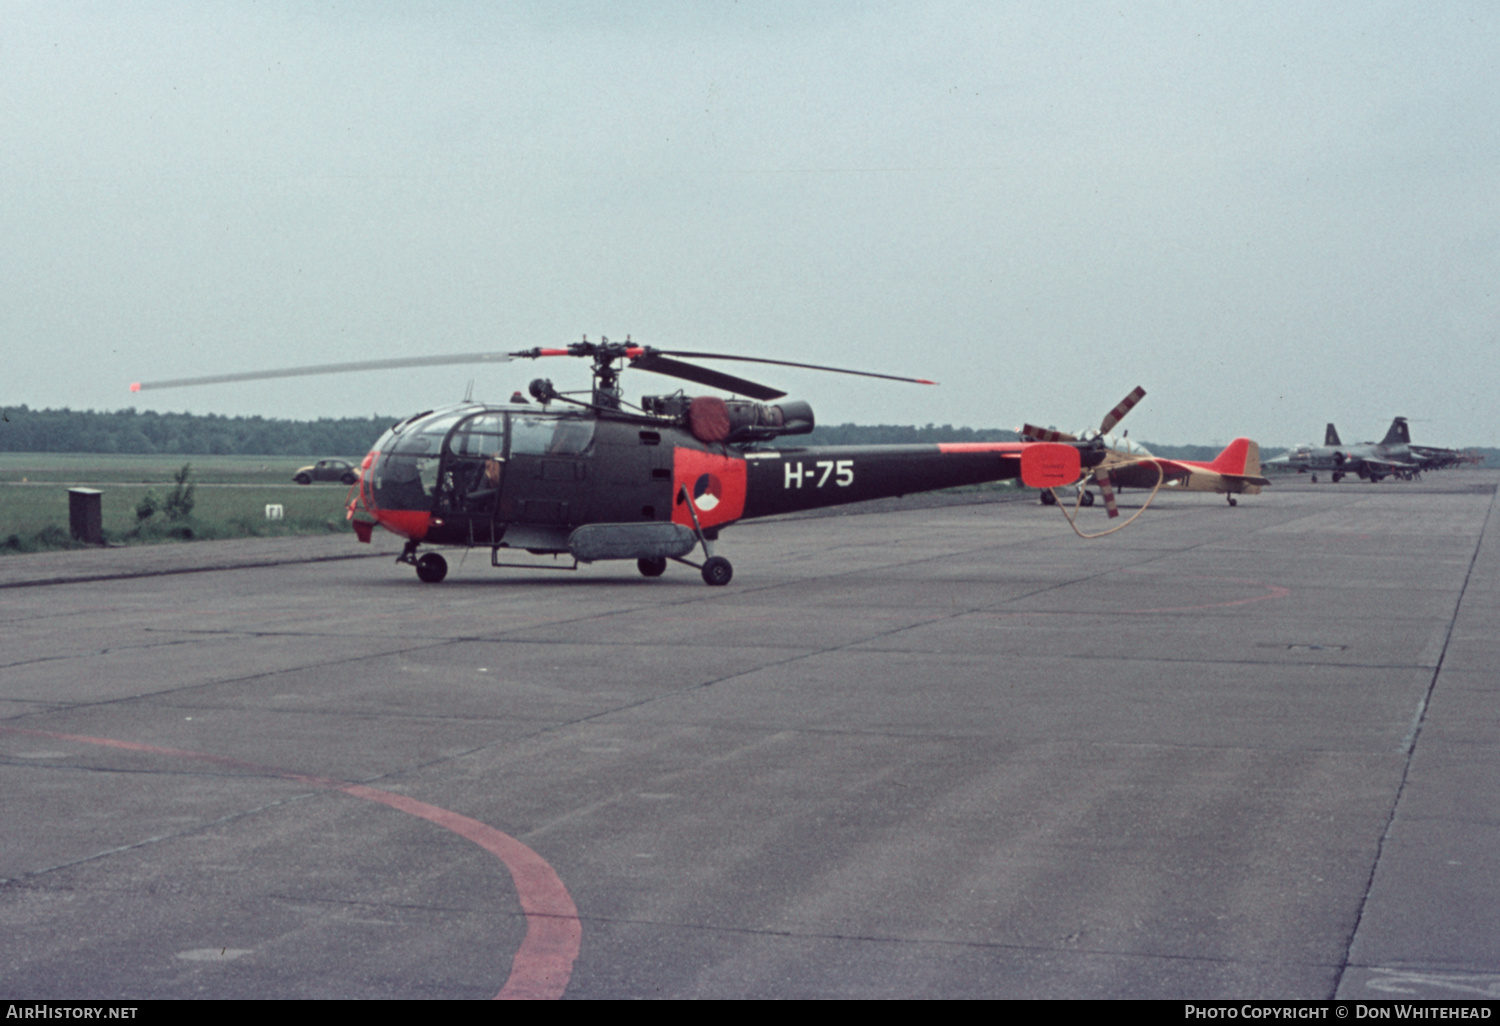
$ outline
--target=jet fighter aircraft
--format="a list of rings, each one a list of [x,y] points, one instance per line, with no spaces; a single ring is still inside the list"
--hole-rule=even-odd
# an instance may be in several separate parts
[[[1407,480],[1418,478],[1422,470],[1438,469],[1474,461],[1472,457],[1456,450],[1412,445],[1407,418],[1397,416],[1381,442],[1367,442],[1351,445],[1342,444],[1334,424],[1327,424],[1323,446],[1303,445],[1266,463],[1267,468],[1309,473],[1314,483],[1319,472],[1328,471],[1334,483],[1351,474],[1374,483],[1391,476]]]

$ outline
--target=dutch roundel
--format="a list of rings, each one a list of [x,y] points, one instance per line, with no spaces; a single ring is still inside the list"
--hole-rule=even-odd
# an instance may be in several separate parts
[[[703,473],[697,479],[693,488],[693,503],[700,511],[707,512],[712,510],[718,506],[723,494],[723,484],[716,475],[709,473]]]

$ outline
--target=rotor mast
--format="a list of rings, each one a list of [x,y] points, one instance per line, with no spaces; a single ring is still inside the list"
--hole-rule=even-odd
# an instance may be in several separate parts
[[[643,347],[634,346],[628,335],[625,342],[611,342],[603,335],[597,343],[590,342],[585,334],[580,342],[570,344],[564,349],[536,348],[510,355],[528,358],[538,358],[546,356],[570,356],[591,358],[593,365],[592,406],[605,409],[620,409],[622,395],[619,383],[620,362],[643,355],[647,350]],[[550,383],[544,391],[551,392]],[[537,394],[534,382],[533,395]]]

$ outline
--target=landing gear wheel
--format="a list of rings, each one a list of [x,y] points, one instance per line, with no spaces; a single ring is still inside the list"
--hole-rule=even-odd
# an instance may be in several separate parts
[[[1313,474],[1310,478],[1311,483],[1317,483],[1318,479],[1317,475]],[[1337,482],[1339,476],[1335,476],[1333,481]]]
[[[436,553],[427,553],[419,558],[416,562],[416,571],[420,580],[427,583],[440,583],[445,577],[448,569],[446,560],[440,555]]]
[[[1045,488],[1040,491],[1039,499],[1042,505],[1049,506],[1053,506],[1057,504],[1057,498],[1050,488]]]
[[[1334,473],[1331,477],[1332,483],[1338,483],[1343,477],[1342,473]]]
[[[731,580],[733,571],[732,566],[728,560],[720,556],[712,556],[703,564],[701,572],[705,583],[711,586],[720,586],[727,585]]]
[[[1090,507],[1094,505],[1094,496],[1092,492],[1084,490],[1080,497],[1080,504],[1084,507]]]
[[[1237,500],[1231,495],[1226,495],[1228,503],[1231,507],[1237,506]]]
[[[663,556],[654,558],[642,558],[637,560],[638,571],[644,576],[650,578],[659,577],[666,571],[667,561]]]

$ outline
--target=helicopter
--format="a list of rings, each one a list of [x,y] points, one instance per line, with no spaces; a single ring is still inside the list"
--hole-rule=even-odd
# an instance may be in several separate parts
[[[768,443],[813,431],[812,407],[778,389],[681,359],[733,360],[925,384],[923,379],[745,356],[664,349],[588,337],[562,348],[359,362],[132,384],[131,391],[360,370],[566,357],[589,359],[594,382],[588,392],[560,393],[549,379],[537,378],[505,403],[464,402],[420,412],[391,426],[365,455],[346,506],[359,540],[368,543],[377,524],[407,540],[396,562],[413,566],[420,581],[437,584],[447,576],[447,560],[434,547],[489,548],[493,567],[574,569],[600,560],[635,560],[642,576],[660,577],[672,561],[697,569],[710,587],[729,584],[734,568],[714,547],[723,529],[742,520],[940,489],[1016,478],[1037,489],[1071,484],[1106,455],[1094,442],[983,442],[892,445],[772,447]],[[623,369],[648,371],[732,393],[731,398],[675,393],[643,396],[639,404],[625,402],[619,379]],[[553,558],[553,563],[509,563],[520,552]]]

